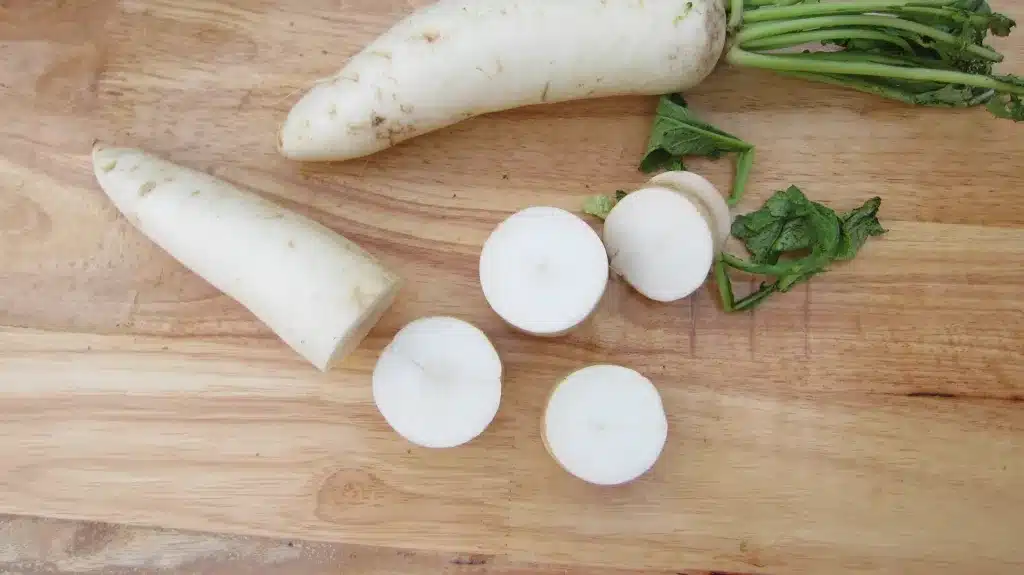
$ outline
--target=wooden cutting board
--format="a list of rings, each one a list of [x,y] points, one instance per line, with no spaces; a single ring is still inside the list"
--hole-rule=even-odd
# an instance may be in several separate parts
[[[760,146],[746,211],[789,183],[842,211],[879,194],[888,235],[870,241],[860,257],[746,315],[722,314],[709,290],[676,305],[654,305],[614,281],[596,317],[568,337],[549,341],[514,334],[486,308],[475,273],[479,248],[493,226],[517,209],[542,203],[577,210],[586,195],[635,186],[655,99],[623,98],[524,109],[477,119],[365,159],[325,166],[287,162],[275,153],[275,130],[301,89],[326,75],[417,3],[358,0],[199,0],[21,1],[0,7],[0,442],[0,511],[415,548],[504,554],[519,560],[667,569],[701,568],[764,572],[1012,573],[1024,569],[1024,187],[1024,127],[973,111],[922,110],[757,72],[721,69],[689,97],[698,113]],[[329,375],[315,372],[236,304],[172,261],[116,214],[93,180],[87,153],[94,138],[144,148],[258,190],[356,240],[403,274],[408,285],[356,355]],[[448,313],[474,322],[494,338],[507,370],[499,416],[483,436],[463,448],[437,452],[415,449],[391,432],[372,404],[368,375],[382,346],[406,321]],[[547,456],[537,435],[543,401],[560,374],[597,361],[634,366],[657,382],[670,414],[670,441],[656,469],[635,483],[615,490],[589,487],[563,473]],[[1008,54],[1007,71],[1024,72],[1024,31],[996,44]],[[730,165],[727,161],[695,163],[693,168],[727,187]],[[1004,0],[995,7],[1024,17],[1017,3]]]

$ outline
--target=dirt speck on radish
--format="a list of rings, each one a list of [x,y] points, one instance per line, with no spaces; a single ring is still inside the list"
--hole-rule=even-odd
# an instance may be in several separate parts
[[[427,31],[422,34],[422,38],[427,42],[432,44],[437,42],[441,37],[440,32],[434,31]]]

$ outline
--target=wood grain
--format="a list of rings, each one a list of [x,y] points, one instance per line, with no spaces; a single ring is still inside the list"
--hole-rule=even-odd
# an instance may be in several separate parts
[[[236,575],[244,573],[324,575],[342,572],[348,575],[407,575],[414,574],[451,575],[640,575],[640,571],[546,565],[509,561],[499,557],[477,554],[417,552],[400,549],[209,534],[187,531],[131,527],[91,522],[75,522],[26,517],[0,516],[0,570],[21,575],[78,575],[89,574],[120,575],[169,575],[202,573],[206,575]],[[687,571],[671,575],[728,575],[723,573]]]
[[[924,110],[750,71],[720,70],[689,98],[706,118],[760,145],[746,210],[757,206],[775,189],[792,183],[841,210],[880,194],[889,234],[868,244],[861,256],[749,315],[725,316],[708,290],[678,305],[654,305],[615,282],[590,323],[563,339],[541,341],[514,333],[487,310],[475,276],[479,247],[495,224],[515,210],[540,203],[577,210],[584,196],[642,183],[636,168],[650,124],[653,98],[623,98],[530,108],[479,118],[353,163],[308,166],[287,162],[274,152],[274,131],[298,93],[411,9],[406,2],[264,0],[82,1],[5,3],[0,24],[0,120],[0,511],[503,557],[516,561],[664,570],[711,569],[762,572],[1010,573],[1024,568],[1024,302],[1024,212],[1018,210],[1024,131],[975,111]],[[173,262],[121,219],[93,182],[87,153],[94,138],[147,149],[247,186],[323,222],[371,250],[406,277],[408,286],[359,351],[340,370],[316,374],[243,309]],[[380,349],[402,325],[421,315],[453,314],[476,323],[495,339],[508,373],[500,412],[485,435],[461,449],[429,453],[400,442],[373,407],[367,376]],[[636,368],[658,383],[670,415],[670,443],[652,473],[624,489],[590,489],[562,473],[544,452],[538,437],[542,401],[560,374],[592,362],[617,362]],[[1024,39],[997,42],[1008,57],[1007,71],[1024,72]],[[704,162],[694,167],[725,187],[730,166]]]

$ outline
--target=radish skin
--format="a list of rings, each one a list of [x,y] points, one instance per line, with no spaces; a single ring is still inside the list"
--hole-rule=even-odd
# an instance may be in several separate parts
[[[491,342],[482,331],[465,321],[449,317],[429,317],[416,320],[401,329],[383,351],[374,369],[372,384],[374,401],[385,420],[397,433],[412,443],[429,448],[449,448],[464,444],[481,434],[495,417],[500,403],[502,367],[500,357]]]
[[[660,395],[651,381],[632,369],[615,365],[594,365],[576,371],[559,383],[549,397],[542,423],[542,437],[549,454],[569,473],[587,482],[599,485],[618,485],[634,480],[648,471],[657,462],[667,440],[668,422]]]
[[[305,161],[345,160],[371,154],[409,139],[482,114],[529,105],[622,95],[655,95],[684,91],[698,84],[712,72],[725,47],[726,19],[722,0],[440,0],[407,16],[350,59],[337,74],[316,84],[293,106],[279,133],[279,150],[285,157]]]
[[[711,268],[715,251],[715,240],[710,226],[695,204],[683,194],[667,187],[646,187],[628,194],[618,202],[605,219],[603,237],[613,271],[644,296],[658,302],[672,302],[689,296],[704,283]]]
[[[357,245],[315,221],[211,175],[169,162],[140,150],[94,146],[92,154],[95,177],[107,196],[134,227],[190,270],[245,307],[295,351],[320,370],[326,371],[354,350],[392,302],[400,286],[399,278]]]
[[[479,273],[482,290],[490,307],[509,324],[526,333],[541,336],[558,336],[566,333],[579,325],[593,313],[604,293],[609,275],[607,255],[600,238],[581,218],[563,209],[544,206],[535,206],[517,212],[498,225],[485,242],[481,252]]]

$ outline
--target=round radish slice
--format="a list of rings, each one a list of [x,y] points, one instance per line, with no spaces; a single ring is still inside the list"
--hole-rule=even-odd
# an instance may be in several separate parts
[[[480,281],[486,300],[493,310],[508,323],[521,330],[535,335],[550,336],[563,334],[580,324],[594,311],[604,292],[608,278],[608,259],[601,239],[585,221],[568,211],[553,207],[531,207],[512,215],[494,230],[483,246],[480,261]]]
[[[698,209],[706,219],[712,231],[716,246],[715,251],[721,251],[730,234],[731,223],[732,219],[729,207],[721,193],[710,181],[696,173],[685,171],[669,171],[660,174],[650,179],[649,183],[654,185],[668,188],[683,194],[696,203]]]
[[[615,485],[632,481],[649,470],[659,458],[667,438],[667,419],[659,393],[650,380],[633,370],[615,365],[594,365],[574,372],[556,386],[549,399],[543,421],[543,437],[545,446],[553,458],[571,474],[585,481],[600,485]]]
[[[706,278],[713,262],[715,244],[711,228],[696,206],[684,195],[665,187],[649,187],[632,192],[617,203],[606,218],[603,232],[605,245],[611,261],[611,269],[644,296],[659,302],[671,302],[687,297],[702,285]]]
[[[496,415],[500,403],[502,367],[500,358],[488,337],[472,324],[450,317],[431,317],[416,320],[402,328],[383,351],[375,366],[372,379],[373,397],[378,409],[390,426],[400,435],[412,443],[429,448],[450,448],[469,442],[483,432]]]

